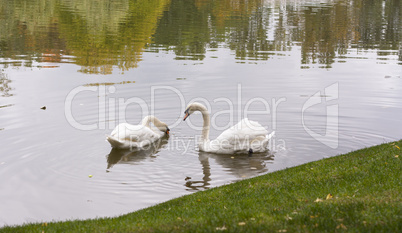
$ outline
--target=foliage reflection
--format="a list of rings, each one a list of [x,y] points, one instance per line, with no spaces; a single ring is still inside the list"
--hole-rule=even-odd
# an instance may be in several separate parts
[[[24,0],[0,0],[0,62],[5,66],[32,66],[33,62],[71,62],[81,66],[80,73],[110,74],[115,67],[122,71],[137,67],[145,51],[151,52],[174,51],[176,59],[195,60],[204,60],[208,50],[224,47],[232,50],[237,60],[268,60],[273,56],[283,56],[286,51],[301,49],[301,61],[302,65],[321,64],[328,69],[339,58],[348,53],[348,49],[375,49],[381,56],[396,55],[401,50],[402,32],[402,3],[398,0],[344,0],[322,1],[316,4],[306,3],[312,1],[210,0],[120,0],[116,1],[100,0],[93,1],[51,0],[30,1]]]

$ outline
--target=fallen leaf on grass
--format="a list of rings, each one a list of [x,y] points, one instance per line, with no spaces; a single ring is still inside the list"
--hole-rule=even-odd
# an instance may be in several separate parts
[[[216,230],[220,230],[221,231],[226,230],[228,229],[224,226],[220,227],[216,227]]]
[[[239,222],[238,225],[241,226],[246,225],[246,223],[244,222]]]
[[[292,216],[291,218],[288,214],[286,217],[285,215],[285,219],[288,220],[292,220]]]
[[[287,232],[287,230],[285,229],[281,229],[283,230],[279,230],[278,232]]]
[[[323,202],[323,200],[319,198],[318,198],[313,202]]]
[[[333,197],[330,193],[326,196],[326,200],[332,199]]]
[[[336,229],[340,229],[340,228],[345,230],[348,228],[343,224],[342,223],[336,227]]]
[[[398,149],[400,149],[400,147],[396,145],[394,146]]]

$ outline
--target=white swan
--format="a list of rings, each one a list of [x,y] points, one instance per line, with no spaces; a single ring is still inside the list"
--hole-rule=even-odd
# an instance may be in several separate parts
[[[201,138],[198,144],[200,151],[216,153],[222,154],[245,153],[262,152],[266,151],[269,140],[273,137],[275,133],[274,131],[268,134],[268,131],[257,122],[251,121],[246,118],[242,120],[237,124],[226,130],[214,140],[210,141],[209,139],[210,115],[206,107],[199,103],[195,102],[188,105],[185,114],[184,120],[195,111],[201,111],[203,118],[203,128]]]
[[[106,139],[110,143],[113,148],[122,149],[140,149],[145,147],[149,145],[164,136],[164,133],[169,134],[170,130],[166,124],[162,122],[157,118],[151,115],[145,117],[140,125],[133,125],[126,123],[119,124]],[[150,123],[152,122],[159,131],[151,129]]]

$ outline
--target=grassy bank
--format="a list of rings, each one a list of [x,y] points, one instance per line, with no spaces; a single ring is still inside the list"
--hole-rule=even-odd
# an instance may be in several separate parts
[[[402,190],[401,155],[402,141],[385,144],[314,162],[272,173],[266,175],[182,197],[158,205],[116,218],[106,218],[93,220],[32,224],[22,226],[1,228],[0,232],[162,232],[174,231],[193,232],[242,231],[253,232],[402,232]]]

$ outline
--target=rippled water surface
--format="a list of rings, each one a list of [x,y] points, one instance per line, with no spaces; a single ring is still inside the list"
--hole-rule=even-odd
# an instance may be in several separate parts
[[[180,0],[92,1],[46,0],[34,1],[0,0],[0,226],[29,222],[89,218],[120,215],[183,195],[373,145],[402,138],[402,3],[398,0],[380,0],[244,1]],[[264,154],[244,155],[219,155],[198,152],[196,144],[202,123],[201,114],[195,114],[183,123],[185,106],[194,100],[206,104],[211,113],[211,138],[215,138],[223,131],[245,117],[259,122],[270,131],[275,130],[277,136],[270,142],[270,151]],[[119,122],[139,124],[144,116],[152,113],[170,126],[171,134],[154,147],[138,152],[112,150],[105,138]]]

